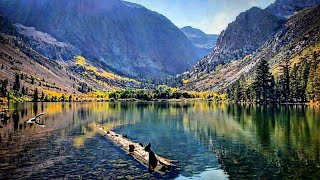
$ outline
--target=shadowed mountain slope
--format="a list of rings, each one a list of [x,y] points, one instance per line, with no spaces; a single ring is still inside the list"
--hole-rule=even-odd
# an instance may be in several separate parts
[[[198,59],[192,44],[178,28],[165,17],[157,13],[138,5],[118,0],[9,0],[0,0],[0,11],[14,23],[18,23],[28,27],[33,27],[38,31],[49,34],[58,41],[70,44],[80,51],[81,55],[90,60],[93,64],[113,71],[119,74],[136,77],[160,77],[180,73],[193,66]]]

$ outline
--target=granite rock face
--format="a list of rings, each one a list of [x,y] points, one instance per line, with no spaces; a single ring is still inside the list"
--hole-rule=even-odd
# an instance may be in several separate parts
[[[26,27],[20,24],[14,24],[15,28],[17,31],[24,39],[33,49],[41,54],[42,54],[51,59],[58,60],[71,59],[75,56],[82,53],[81,52],[81,51],[74,46],[68,43],[60,42],[48,34],[40,31],[38,31],[33,27]]]
[[[229,62],[239,60],[251,53],[261,46],[267,40],[275,35],[278,31],[282,29],[285,22],[286,21],[279,18],[274,15],[269,13],[262,9],[254,7],[238,15],[235,21],[229,24],[227,28],[220,35],[217,41],[217,43],[213,51],[209,55],[205,57],[201,60],[191,69],[191,73],[205,73],[209,72],[214,69],[217,65],[229,63]]]
[[[252,52],[262,45],[265,41],[273,36],[277,32],[281,29],[284,22],[273,15],[257,7],[253,7],[237,16],[235,21],[228,25],[227,29],[222,32],[219,38],[215,49],[215,53],[219,54],[223,61],[226,62],[239,59]]]

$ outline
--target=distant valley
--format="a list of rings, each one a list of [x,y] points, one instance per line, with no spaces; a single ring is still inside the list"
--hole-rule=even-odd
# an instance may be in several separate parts
[[[196,50],[197,54],[201,57],[203,57],[211,53],[216,44],[219,35],[213,34],[206,34],[202,31],[198,29],[194,28],[190,26],[186,26],[186,27],[181,28],[181,30],[186,36],[193,44],[196,48]]]

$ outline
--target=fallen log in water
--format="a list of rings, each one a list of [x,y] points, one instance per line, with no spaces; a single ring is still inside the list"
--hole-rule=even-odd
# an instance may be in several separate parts
[[[94,124],[94,127],[99,130],[100,134],[101,133],[115,144],[117,145],[126,152],[133,156],[133,157],[143,165],[155,172],[162,174],[166,172],[171,170],[171,167],[178,167],[173,163],[178,161],[176,161],[167,159],[155,154],[156,160],[157,158],[157,163],[155,167],[151,168],[149,164],[149,152],[145,150],[145,148],[140,143],[136,143],[128,139],[127,139],[126,135],[124,135],[118,134],[112,131],[108,131],[104,130],[104,128],[98,124]]]
[[[28,124],[36,124],[42,127],[44,127],[44,124],[37,121],[41,116],[45,115],[45,113],[41,113],[41,114],[34,116],[36,117],[31,118],[28,120],[27,121]]]

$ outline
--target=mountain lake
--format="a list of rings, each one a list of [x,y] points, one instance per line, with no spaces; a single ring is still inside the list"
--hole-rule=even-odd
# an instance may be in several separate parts
[[[208,102],[102,102],[94,103],[92,102],[66,103],[18,103],[9,105],[9,110],[2,115],[9,117],[0,121],[0,179],[59,179],[63,178],[72,179],[193,179],[295,179],[320,177],[320,108],[302,105],[272,106],[243,105],[235,104]],[[146,145],[150,142],[154,151],[161,156],[171,159],[178,160],[178,168],[174,168],[164,175],[154,173],[150,174],[147,168],[142,165],[92,128],[91,123],[97,123],[118,133],[126,133],[129,139]],[[40,124],[28,124],[27,120],[45,111],[45,116],[40,117]]]

